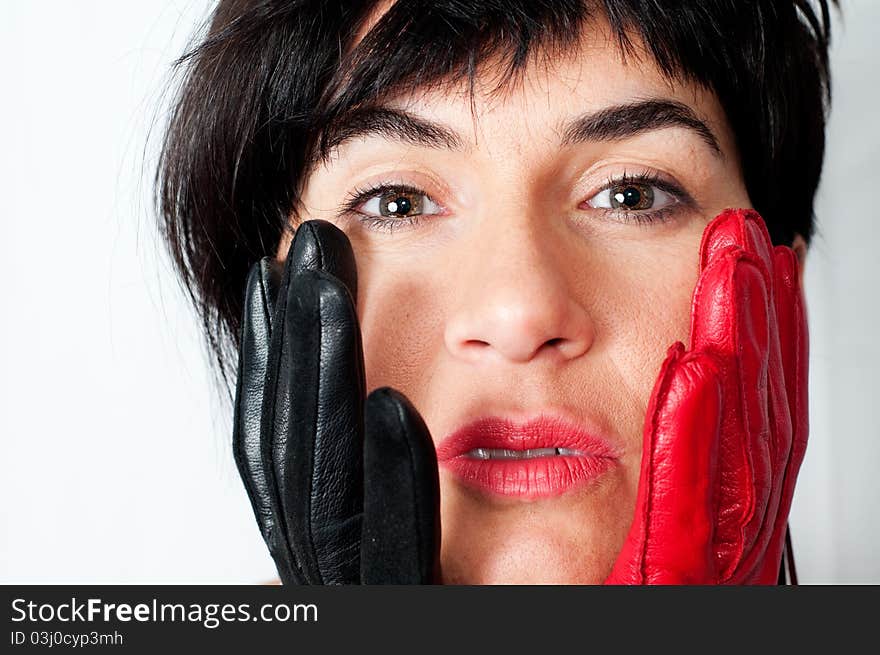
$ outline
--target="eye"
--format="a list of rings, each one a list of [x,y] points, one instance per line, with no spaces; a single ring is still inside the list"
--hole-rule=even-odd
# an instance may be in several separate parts
[[[623,180],[618,182],[614,182],[587,201],[588,206],[595,208],[627,212],[631,211],[660,210],[668,207],[678,202],[675,193],[661,188],[655,184],[644,182]]]
[[[359,204],[355,209],[361,214],[372,217],[411,218],[442,213],[443,209],[425,193],[418,189],[410,187],[398,187],[384,186],[376,189],[360,192],[357,199]]]

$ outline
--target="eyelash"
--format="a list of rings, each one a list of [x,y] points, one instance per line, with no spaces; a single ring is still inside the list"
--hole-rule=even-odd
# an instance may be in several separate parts
[[[594,196],[612,187],[636,184],[655,187],[669,194],[675,202],[666,207],[653,210],[634,211],[630,210],[616,210],[600,209],[615,220],[643,225],[647,225],[668,221],[678,206],[693,208],[697,206],[691,195],[683,188],[651,171],[645,171],[635,174],[631,174],[624,170],[621,176],[615,177],[609,177],[606,183]],[[600,208],[591,208],[595,210]]]
[[[386,231],[390,233],[397,228],[414,226],[421,222],[422,216],[418,215],[394,218],[387,218],[374,216],[357,211],[357,207],[367,200],[391,190],[430,197],[425,191],[412,185],[384,181],[364,188],[356,187],[349,193],[337,212],[339,216],[351,213],[358,214],[360,221],[370,229],[378,231]]]
[[[670,214],[677,205],[695,206],[693,199],[684,189],[652,172],[648,171],[636,174],[629,174],[625,170],[621,176],[609,177],[606,183],[594,196],[611,187],[630,184],[653,186],[671,195],[676,203],[653,211],[618,211],[599,208],[590,208],[596,211],[603,211],[614,220],[645,225],[668,221]],[[365,201],[392,190],[417,195],[423,195],[435,202],[425,191],[415,186],[388,181],[384,181],[365,187],[355,187],[347,196],[336,212],[341,216],[352,213],[358,215],[360,221],[371,230],[392,232],[402,227],[407,228],[419,224],[424,217],[419,215],[388,218],[370,215],[356,210]]]

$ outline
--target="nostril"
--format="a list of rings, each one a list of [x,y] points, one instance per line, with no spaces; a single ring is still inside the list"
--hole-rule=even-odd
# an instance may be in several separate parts
[[[481,340],[472,339],[464,341],[460,345],[461,353],[471,360],[474,361],[478,360],[483,357],[486,350],[492,348],[489,342]]]
[[[546,342],[546,345],[553,346],[559,345],[565,341],[565,339],[560,337],[561,338],[555,338],[551,339]]]
[[[481,349],[490,345],[488,342],[481,340],[468,340],[463,343],[465,347],[477,349]]]

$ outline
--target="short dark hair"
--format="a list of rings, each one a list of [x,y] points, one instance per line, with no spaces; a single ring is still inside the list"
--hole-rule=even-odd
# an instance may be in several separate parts
[[[414,91],[429,84],[470,80],[471,90],[480,64],[497,56],[505,65],[498,91],[522,72],[531,52],[561,53],[578,41],[581,26],[594,15],[606,17],[625,57],[634,55],[640,40],[666,76],[693,81],[715,92],[736,138],[749,199],[767,222],[774,242],[790,244],[798,233],[809,243],[814,223],[813,200],[822,167],[826,113],[831,96],[827,54],[830,29],[828,0],[699,0],[676,2],[657,0],[397,0],[354,49],[350,46],[379,2],[308,0],[219,0],[203,39],[174,64],[182,79],[165,134],[156,176],[156,198],[161,230],[183,282],[198,311],[222,379],[228,383],[241,326],[244,281],[251,263],[276,250],[291,214],[299,216],[301,186],[324,146],[318,137],[331,122],[386,95],[388,90]]]

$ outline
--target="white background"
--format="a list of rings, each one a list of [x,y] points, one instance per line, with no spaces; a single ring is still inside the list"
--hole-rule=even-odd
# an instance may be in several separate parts
[[[272,580],[276,573],[258,532],[229,448],[231,412],[214,388],[196,322],[157,239],[150,198],[152,168],[170,62],[183,51],[195,26],[209,14],[208,0],[96,1],[83,2],[4,0],[0,4],[0,190],[0,510],[0,583],[250,583]],[[792,511],[792,528],[801,583],[880,583],[880,400],[876,378],[880,363],[878,287],[880,128],[877,123],[880,2],[848,0],[844,26],[836,19],[832,57],[835,99],[829,127],[826,166],[817,206],[819,225],[806,270],[811,337],[811,436]]]

